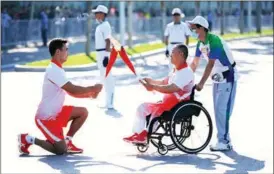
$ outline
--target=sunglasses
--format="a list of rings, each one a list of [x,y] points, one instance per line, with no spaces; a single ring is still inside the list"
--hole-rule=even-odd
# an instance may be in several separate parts
[[[68,48],[63,49],[65,48],[59,49],[61,51],[68,51]]]
[[[196,30],[201,28],[202,26],[198,24],[193,25],[196,27],[192,28],[190,27],[191,32],[196,32]]]
[[[182,15],[175,13],[177,14],[173,14],[173,16],[180,16]]]

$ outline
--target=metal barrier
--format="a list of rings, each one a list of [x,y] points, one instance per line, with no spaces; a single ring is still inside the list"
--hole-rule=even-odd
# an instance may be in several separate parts
[[[41,31],[41,20],[12,20],[8,28],[1,27],[2,30],[1,35],[1,46],[7,46],[21,44],[26,44],[29,42],[42,42]],[[87,31],[87,20],[80,20],[76,18],[56,18],[49,21],[48,30],[48,40],[57,37],[66,37],[79,38],[85,38]],[[158,17],[150,18],[150,19],[134,17],[132,25],[133,25],[133,37],[136,36],[139,38],[148,40],[152,38],[156,38],[161,39],[162,32],[162,18]],[[230,16],[226,16],[224,20],[224,32],[239,32],[239,26],[240,22],[239,17]],[[109,17],[108,20],[112,27],[112,31],[114,36],[119,36],[119,18],[115,17]],[[261,16],[262,22],[262,28],[273,28],[273,15],[266,16]],[[217,17],[212,24],[213,32],[220,33],[220,25],[221,19]],[[256,17],[252,16],[251,29],[254,31],[256,28]],[[92,27],[91,36],[93,40],[96,26],[95,20],[92,20]],[[248,18],[244,17],[244,21],[245,31],[247,31],[247,19]],[[170,23],[173,17],[167,17],[166,23]],[[187,17],[183,20],[189,20],[193,19],[193,17]],[[127,31],[127,25],[126,28]]]

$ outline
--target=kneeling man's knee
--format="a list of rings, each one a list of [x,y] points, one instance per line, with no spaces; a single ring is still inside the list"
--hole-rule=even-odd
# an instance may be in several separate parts
[[[59,142],[57,142],[54,144],[55,150],[55,154],[58,155],[62,155],[66,153],[67,151],[67,146],[65,142],[65,140]]]

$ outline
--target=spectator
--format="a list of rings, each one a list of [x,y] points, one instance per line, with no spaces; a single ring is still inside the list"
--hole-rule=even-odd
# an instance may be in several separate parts
[[[42,36],[43,46],[47,46],[47,40],[48,24],[48,15],[46,13],[44,8],[43,8],[40,14],[41,24],[41,34]]]
[[[209,10],[207,17],[209,25],[209,31],[212,31],[212,27],[213,17],[213,13]]]
[[[1,24],[2,34],[2,38],[1,40],[2,44],[5,44],[7,40],[8,37],[9,39],[9,29],[10,23],[12,19],[9,14],[8,15],[7,9],[4,9],[2,14],[1,15]]]
[[[184,15],[181,10],[180,8],[174,8],[172,11],[172,16],[173,22],[167,24],[164,34],[165,38],[166,50],[165,54],[169,61],[168,67],[170,72],[174,70],[174,68],[170,58],[169,58],[171,53],[172,53],[173,48],[180,44],[187,45],[189,44],[189,37],[191,34],[191,32],[189,28],[186,23],[182,22],[182,18]]]
[[[55,9],[53,5],[52,7],[51,5],[50,10],[48,17],[50,19],[54,19],[55,15]]]

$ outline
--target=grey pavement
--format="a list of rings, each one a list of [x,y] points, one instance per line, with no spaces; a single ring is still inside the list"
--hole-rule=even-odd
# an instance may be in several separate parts
[[[55,156],[36,146],[30,147],[31,155],[20,158],[17,148],[17,134],[27,132],[35,136],[43,138],[34,122],[34,115],[41,96],[41,90],[43,78],[43,72],[2,72],[1,77],[2,98],[1,119],[1,163],[3,173],[116,173],[120,172],[124,173],[139,172],[150,173],[154,172],[159,173],[273,173],[273,51],[273,37],[264,37],[254,39],[230,42],[229,45],[232,49],[240,76],[238,83],[237,94],[233,113],[230,124],[231,135],[234,151],[224,153],[218,152],[210,152],[208,147],[200,153],[196,155],[185,154],[177,150],[171,151],[165,156],[159,155],[154,147],[150,146],[149,150],[144,154],[140,154],[135,147],[122,142],[122,138],[130,134],[136,109],[141,102],[148,101],[156,101],[163,96],[158,93],[147,92],[138,82],[136,78],[127,67],[121,65],[112,68],[116,79],[115,105],[116,111],[105,111],[96,106],[104,99],[104,92],[96,100],[82,99],[75,99],[68,96],[65,103],[74,105],[87,107],[89,111],[89,116],[82,128],[74,137],[74,141],[77,146],[84,148],[84,154],[74,155]],[[137,72],[143,76],[150,76],[154,78],[163,78],[167,73],[167,61],[163,54],[133,61]],[[201,101],[212,117],[214,128],[211,143],[216,142],[216,131],[212,97],[212,84],[209,79],[202,91],[196,93],[196,100]],[[85,72],[68,72],[68,77],[75,83],[84,85],[93,84],[99,81],[98,71],[89,71]],[[203,60],[195,76],[196,83],[200,80],[205,64]],[[190,63],[195,51],[192,47],[190,51]]]

